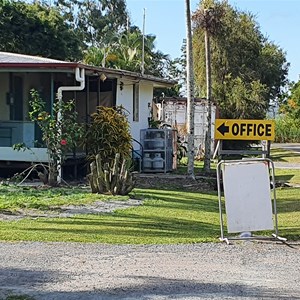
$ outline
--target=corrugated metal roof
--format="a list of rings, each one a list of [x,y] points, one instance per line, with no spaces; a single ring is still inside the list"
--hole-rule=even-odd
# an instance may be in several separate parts
[[[27,69],[35,70],[37,69],[47,71],[53,70],[60,71],[68,69],[74,72],[76,67],[84,68],[92,73],[101,73],[110,74],[113,78],[125,76],[129,78],[135,78],[139,80],[142,80],[154,82],[158,86],[166,87],[170,87],[177,83],[176,81],[170,80],[149,75],[142,74],[125,70],[113,69],[106,68],[87,65],[79,62],[69,62],[35,56],[14,53],[4,52],[0,52],[0,68],[4,71],[14,69],[22,70]]]
[[[21,54],[5,52],[0,52],[0,63],[13,63],[11,64],[20,63],[24,64],[39,63],[43,63],[43,64],[47,63],[51,64],[55,63],[55,64],[59,63],[64,64],[68,64],[67,62],[53,59],[45,58],[37,56],[33,56]]]

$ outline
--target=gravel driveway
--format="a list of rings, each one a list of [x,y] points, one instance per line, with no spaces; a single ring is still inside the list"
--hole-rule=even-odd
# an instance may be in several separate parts
[[[265,242],[243,241],[230,245],[222,244],[158,245],[140,246],[67,243],[39,243],[35,242],[13,243],[0,243],[0,299],[4,299],[9,295],[25,294],[31,296],[35,299],[123,299],[196,299],[300,299],[300,243],[294,243],[292,247],[274,242]]]

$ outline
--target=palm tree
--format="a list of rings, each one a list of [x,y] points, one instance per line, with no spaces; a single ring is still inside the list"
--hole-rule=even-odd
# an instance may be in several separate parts
[[[125,31],[118,34],[111,34],[111,36],[98,42],[99,47],[91,47],[85,52],[84,59],[85,63],[98,66],[114,68],[137,72],[141,72],[142,50],[143,38],[142,34],[138,28],[132,27],[130,31]],[[144,68],[146,75],[163,76],[166,66],[170,61],[169,56],[164,54],[160,51],[155,49],[155,42],[156,36],[149,34],[144,36]]]
[[[211,81],[211,61],[210,40],[210,36],[215,34],[219,29],[221,25],[221,18],[223,14],[223,10],[220,5],[214,7],[206,8],[202,7],[194,14],[193,19],[197,27],[204,30],[205,45],[206,75],[206,97],[208,105],[207,122],[207,129],[205,139],[205,145],[204,168],[205,172],[210,172],[211,144],[211,108],[212,104]]]
[[[186,27],[187,37],[186,41],[187,63],[186,69],[187,73],[187,120],[188,142],[188,169],[187,171],[189,176],[194,179],[194,120],[194,77],[193,64],[192,41],[191,16],[190,9],[190,0],[185,0],[186,8]]]

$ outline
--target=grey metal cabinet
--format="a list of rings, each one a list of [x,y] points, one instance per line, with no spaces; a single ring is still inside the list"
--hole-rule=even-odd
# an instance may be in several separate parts
[[[173,141],[174,129],[142,129],[140,132],[141,138],[140,140],[143,148],[142,149],[143,156],[142,167],[142,171],[151,173],[160,172],[168,172],[173,170],[173,160],[174,156],[173,152]]]

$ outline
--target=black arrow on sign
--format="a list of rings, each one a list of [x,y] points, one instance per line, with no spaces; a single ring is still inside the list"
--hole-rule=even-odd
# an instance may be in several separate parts
[[[216,129],[224,136],[225,133],[229,132],[229,126],[225,126],[225,123],[222,124]]]

